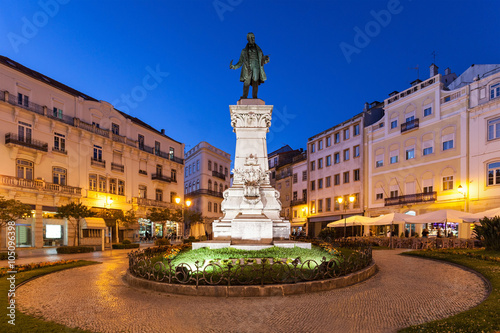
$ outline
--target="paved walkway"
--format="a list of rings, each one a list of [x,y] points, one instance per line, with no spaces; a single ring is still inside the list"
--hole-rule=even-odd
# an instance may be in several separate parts
[[[170,295],[129,287],[122,278],[127,268],[127,260],[123,254],[101,264],[68,270],[45,276],[30,282],[20,288],[17,300],[23,312],[41,315],[46,319],[55,321],[71,327],[78,327],[97,332],[348,332],[394,332],[399,328],[447,317],[470,308],[481,302],[487,293],[484,282],[475,274],[441,262],[397,255],[401,250],[376,250],[373,257],[381,270],[377,275],[358,285],[326,292],[284,297],[258,298],[219,298]]]

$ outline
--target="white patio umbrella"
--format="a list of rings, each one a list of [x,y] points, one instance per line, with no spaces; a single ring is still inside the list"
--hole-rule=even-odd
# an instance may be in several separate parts
[[[468,217],[472,214],[456,210],[446,209],[435,211],[412,217],[404,218],[407,223],[419,224],[434,223],[445,223],[445,231],[447,228],[447,223],[459,223],[463,222],[464,218]]]
[[[351,226],[358,226],[363,225],[373,220],[373,218],[363,216],[359,215],[355,215],[347,218],[332,222],[327,225],[327,227]]]
[[[470,223],[477,222],[481,219],[485,217],[492,218],[496,216],[500,216],[500,208],[492,208],[494,209],[487,210],[482,212],[471,214],[464,216],[463,220],[466,222]]]

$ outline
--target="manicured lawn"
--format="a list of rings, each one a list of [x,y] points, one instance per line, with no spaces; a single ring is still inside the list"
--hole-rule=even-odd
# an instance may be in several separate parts
[[[20,332],[18,333],[32,332],[90,332],[77,329],[73,329],[53,322],[44,321],[40,319],[20,313],[18,306],[20,305],[16,303],[16,309],[15,326],[8,323],[9,317],[7,316],[8,312],[8,300],[7,296],[9,289],[9,283],[6,276],[2,276],[0,279],[0,318],[2,318],[0,322],[0,332]],[[66,264],[40,268],[16,274],[16,286],[23,281],[33,277],[70,268],[96,264],[99,262],[87,261],[82,260]],[[22,286],[16,293],[22,292]]]
[[[400,332],[451,332],[455,333],[468,332],[496,332],[500,331],[500,252],[480,250],[480,249],[471,250],[463,249],[458,250],[450,249],[451,250],[414,251],[402,253],[404,255],[417,256],[427,258],[442,260],[462,265],[477,271],[489,280],[492,286],[492,291],[490,295],[484,302],[469,310],[448,318],[410,327],[399,331]]]

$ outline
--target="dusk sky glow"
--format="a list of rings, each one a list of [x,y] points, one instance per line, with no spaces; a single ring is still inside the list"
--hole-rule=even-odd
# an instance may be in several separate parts
[[[251,31],[256,35],[256,42],[271,59],[265,68],[268,79],[259,89],[259,97],[274,107],[272,126],[268,138],[268,152],[287,144],[294,148],[305,148],[308,138],[361,112],[365,102],[382,101],[394,90],[405,90],[417,76],[417,70],[411,68],[419,65],[419,79],[428,79],[434,51],[440,74],[448,67],[459,75],[471,65],[500,63],[500,49],[498,45],[500,2],[492,0],[476,1],[431,1],[423,0],[345,1],[251,0],[113,1],[42,0],[37,1],[3,0],[0,21],[1,54],[97,99],[112,103],[116,108],[140,119],[158,129],[164,128],[168,136],[186,144],[186,151],[203,140],[234,155],[235,137],[231,129],[228,105],[235,104],[242,93],[239,70],[229,70],[231,58],[236,63],[246,43],[246,34]],[[358,37],[360,30],[367,38]],[[346,56],[346,47],[352,52]]]

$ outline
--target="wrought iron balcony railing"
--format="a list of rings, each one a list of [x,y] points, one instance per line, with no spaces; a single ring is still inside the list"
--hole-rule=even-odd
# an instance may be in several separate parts
[[[157,180],[170,183],[174,181],[171,177],[163,176],[165,175],[154,173],[156,174],[152,174],[151,179],[153,180]]]
[[[411,120],[401,124],[401,133],[405,132],[410,130],[419,128],[419,119],[417,118],[412,120]]]
[[[294,200],[290,202],[290,206],[295,206],[302,205],[307,203],[307,199],[297,199],[299,200]]]
[[[227,179],[226,178],[226,176],[224,174],[214,170],[213,172],[212,170],[212,176],[219,178],[223,180]]]
[[[426,202],[432,202],[437,200],[437,192],[433,191],[435,192],[421,193],[413,194],[400,196],[391,198],[385,198],[385,206],[396,205],[402,205],[411,203]]]
[[[48,151],[48,143],[43,142],[25,136],[21,137],[17,134],[13,133],[6,133],[5,138],[5,144],[10,144],[23,146],[46,152]]]
[[[222,198],[223,196],[222,192],[215,191],[206,189],[199,189],[197,190],[186,194],[186,197],[191,197],[199,195],[208,195]]]
[[[46,182],[40,179],[34,180],[27,179],[15,177],[4,175],[0,175],[0,184],[8,186],[40,190],[69,194],[74,195],[81,195],[81,188],[77,187]]]
[[[91,165],[97,166],[100,167],[105,168],[106,162],[103,160],[101,160],[95,159],[91,157]]]

